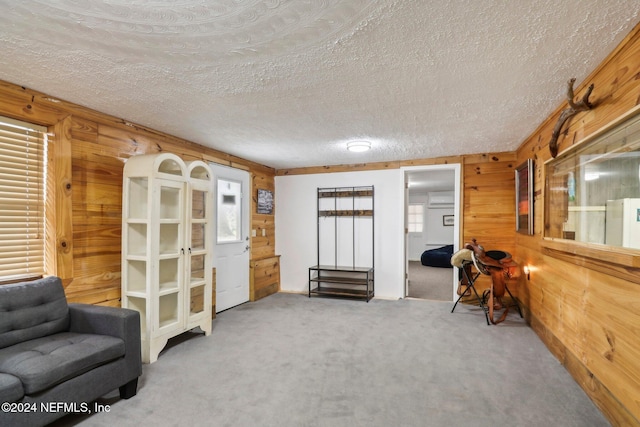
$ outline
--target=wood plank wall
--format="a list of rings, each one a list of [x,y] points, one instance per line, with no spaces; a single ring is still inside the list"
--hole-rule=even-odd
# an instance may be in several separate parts
[[[0,115],[50,127],[50,182],[53,186],[49,223],[55,232],[50,241],[48,252],[54,262],[48,265],[48,273],[58,275],[62,278],[69,301],[116,306],[120,305],[122,173],[125,160],[131,156],[159,152],[173,152],[187,161],[195,159],[220,163],[249,171],[252,177],[252,228],[257,229],[257,237],[251,240],[251,257],[258,259],[275,256],[275,224],[273,215],[257,215],[255,207],[257,188],[274,190],[274,169],[140,126],[91,110],[0,80]],[[262,237],[262,229],[266,229],[266,236]]]
[[[461,233],[463,242],[469,242],[474,238],[487,250],[500,250],[508,252],[513,255],[515,251],[515,174],[516,162],[515,153],[500,153],[489,155],[482,155],[464,156],[463,181],[463,213],[464,225]],[[475,284],[479,293],[490,287],[491,281],[490,276],[480,276]],[[517,281],[509,280],[508,285],[513,295],[517,297],[518,293]]]
[[[515,244],[517,259],[532,266],[530,281],[521,276],[519,283],[521,299],[527,307],[528,319],[537,333],[614,425],[640,426],[640,269],[635,261],[638,256],[622,251],[604,251],[592,248],[546,241],[543,237],[544,225],[544,162],[550,159],[548,145],[553,129],[562,109],[568,106],[564,103],[526,139],[517,151],[517,163],[532,157],[535,161],[534,236],[517,234]],[[570,120],[559,140],[560,151],[565,150],[640,104],[640,23],[628,36],[575,91],[577,97],[581,97],[586,87],[592,83],[596,85],[590,98],[595,104],[595,109],[580,113]],[[608,261],[619,262],[624,265],[616,267]],[[565,87],[566,82],[558,82],[559,88]]]

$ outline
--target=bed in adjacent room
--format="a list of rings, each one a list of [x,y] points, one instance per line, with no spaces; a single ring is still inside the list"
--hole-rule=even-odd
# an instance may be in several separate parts
[[[439,248],[432,249],[424,251],[421,257],[421,261],[422,265],[426,266],[446,268],[450,268],[452,267],[450,262],[453,251],[453,245],[446,245]]]

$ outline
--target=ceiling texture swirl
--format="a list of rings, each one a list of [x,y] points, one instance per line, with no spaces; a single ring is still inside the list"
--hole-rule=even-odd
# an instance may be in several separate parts
[[[0,0],[0,79],[278,169],[314,166],[388,161],[514,150],[564,99],[567,79],[575,76],[579,85],[640,20],[640,1],[628,0],[381,0]],[[361,154],[346,151],[348,141],[369,140],[372,149]]]

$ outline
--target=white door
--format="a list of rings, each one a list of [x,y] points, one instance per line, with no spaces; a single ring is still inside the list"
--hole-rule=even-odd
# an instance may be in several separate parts
[[[249,301],[250,242],[249,237],[249,195],[250,177],[248,172],[220,165],[212,164],[212,169],[215,177],[214,186],[216,201],[215,239],[214,260],[213,264],[216,270],[216,313]]]

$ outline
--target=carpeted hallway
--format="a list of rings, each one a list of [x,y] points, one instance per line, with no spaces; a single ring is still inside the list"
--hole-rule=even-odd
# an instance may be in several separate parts
[[[415,298],[426,299],[440,301],[452,301],[453,291],[453,268],[447,268],[431,267],[422,265],[420,261],[408,261],[408,276],[409,280],[408,297]]]
[[[111,405],[110,412],[84,417],[68,417],[54,425],[109,426],[323,426],[462,426],[577,427],[609,425],[587,396],[520,317],[514,312],[499,326],[487,326],[482,312],[473,306],[463,305],[450,314],[452,303],[409,299],[395,301],[375,299],[369,302],[322,298],[280,293],[218,314],[211,337],[188,333],[175,339],[154,364],[144,366],[137,396],[129,400],[118,400],[116,392],[100,401]]]

